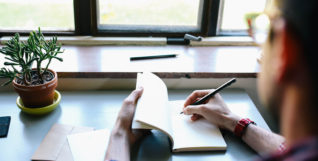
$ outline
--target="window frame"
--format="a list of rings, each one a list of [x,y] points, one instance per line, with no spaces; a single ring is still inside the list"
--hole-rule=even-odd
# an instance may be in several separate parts
[[[219,15],[221,14],[220,10],[222,10],[221,4],[223,0],[200,0],[200,7],[202,7],[202,14],[201,19],[198,19],[200,28],[199,30],[160,30],[160,27],[155,28],[159,30],[138,30],[138,28],[135,30],[108,30],[103,31],[98,29],[98,0],[82,1],[84,0],[73,0],[74,14],[74,21],[75,27],[74,31],[59,31],[61,30],[53,31],[41,31],[46,35],[51,36],[55,35],[62,36],[122,36],[126,37],[141,36],[166,37],[183,37],[187,33],[199,36],[215,36],[220,35],[219,30]],[[11,36],[17,32],[23,36],[27,36],[31,30],[0,30],[0,37],[5,36]]]
[[[152,26],[148,25],[140,26],[142,25],[136,26],[129,26],[129,29],[120,25],[103,25],[99,25],[98,14],[99,16],[98,3],[99,0],[92,0],[92,6],[94,6],[92,9],[92,13],[94,14],[92,23],[93,25],[93,35],[96,36],[106,36],[104,35],[111,36],[158,36],[173,37],[177,37],[184,36],[185,33],[187,33],[195,35],[206,35],[208,29],[207,24],[208,23],[209,11],[211,6],[210,4],[211,0],[200,0],[200,5],[199,3],[200,8],[199,11],[201,15],[198,20],[198,28],[196,27],[181,27],[178,29],[174,28],[176,27],[167,28],[163,28],[163,26]],[[99,27],[101,26],[101,30]],[[105,28],[107,27],[108,29]]]
[[[219,5],[218,3],[219,9],[218,14],[219,16],[217,21],[217,25],[216,25],[217,27],[215,31],[216,31],[216,34],[214,35],[221,36],[249,36],[248,31],[246,30],[222,30],[221,27],[223,18],[224,6],[225,0],[219,0]],[[270,0],[266,0],[266,2],[265,6],[267,6],[270,2]]]

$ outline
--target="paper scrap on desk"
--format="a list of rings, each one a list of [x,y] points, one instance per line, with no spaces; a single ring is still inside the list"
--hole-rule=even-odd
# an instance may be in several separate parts
[[[102,129],[104,130],[100,130],[89,132],[81,133],[70,135],[67,136],[69,145],[73,156],[74,161],[103,161],[105,156],[108,144],[110,132],[106,129]]]
[[[94,129],[95,128],[87,127],[81,127],[69,125],[59,124],[54,124],[49,131],[45,137],[42,141],[37,150],[36,150],[31,158],[31,160],[40,160],[61,161],[72,161],[72,155],[70,151],[70,149],[67,142],[67,135],[72,134],[84,132],[93,131]]]

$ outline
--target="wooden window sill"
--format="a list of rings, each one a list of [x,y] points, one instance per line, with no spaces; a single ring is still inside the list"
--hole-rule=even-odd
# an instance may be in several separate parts
[[[154,46],[158,46],[167,45],[167,38],[163,37],[103,37],[83,36],[59,36],[58,41],[64,45],[79,46],[85,46],[108,45],[112,45],[121,46],[131,45]],[[245,36],[217,36],[215,37],[205,37],[202,41],[196,42],[198,41],[191,41],[189,46],[256,46],[251,37]],[[4,44],[12,38],[5,35],[5,37],[0,38],[0,44]],[[28,37],[22,36],[19,40],[26,41]],[[46,37],[47,40],[51,39],[51,37]]]
[[[254,46],[199,46],[176,46],[172,45],[158,46],[72,46],[64,45],[65,52],[62,56],[65,62],[54,61],[50,67],[58,72],[59,78],[136,78],[136,72],[149,71],[156,73],[162,78],[228,78],[232,77],[245,78],[256,78],[257,74],[259,71],[259,63],[257,62],[260,52],[259,48]],[[169,58],[149,60],[130,61],[129,57],[133,56],[165,54],[173,54],[178,54],[177,58]],[[1,54],[0,61],[0,67],[3,66],[4,59]]]

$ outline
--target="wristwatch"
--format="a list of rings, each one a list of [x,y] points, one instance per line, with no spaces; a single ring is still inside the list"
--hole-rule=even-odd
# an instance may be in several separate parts
[[[247,127],[251,124],[252,124],[256,125],[257,124],[253,121],[247,118],[244,118],[239,121],[238,122],[235,128],[234,133],[236,136],[241,137],[242,137],[242,136],[244,133]]]

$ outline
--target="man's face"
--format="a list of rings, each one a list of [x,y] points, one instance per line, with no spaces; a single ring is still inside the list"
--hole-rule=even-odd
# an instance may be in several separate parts
[[[277,73],[279,58],[279,53],[281,49],[280,43],[278,43],[280,39],[280,35],[273,34],[273,30],[271,30],[270,36],[266,42],[263,46],[263,53],[261,63],[261,71],[258,76],[258,91],[260,98],[261,102],[274,114],[278,116],[279,112],[278,105],[280,98],[280,91],[281,91],[275,79],[277,79],[276,75]]]

